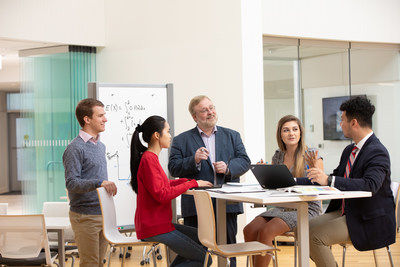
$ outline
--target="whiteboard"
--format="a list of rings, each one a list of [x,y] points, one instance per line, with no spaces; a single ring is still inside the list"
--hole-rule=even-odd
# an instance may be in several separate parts
[[[100,134],[101,140],[106,145],[106,159],[107,163],[108,179],[115,182],[119,191],[114,198],[116,208],[117,220],[117,225],[121,227],[129,227],[134,225],[134,218],[136,207],[136,195],[130,185],[131,174],[130,173],[130,145],[132,136],[137,124],[141,124],[147,118],[153,115],[158,115],[163,117],[169,122],[171,129],[171,134],[173,134],[173,105],[172,84],[158,85],[141,85],[89,83],[89,97],[93,97],[101,101],[104,105],[107,120],[106,124],[105,131]],[[168,174],[168,150],[163,149],[160,154],[160,162],[164,170]],[[147,145],[144,141],[142,145]]]

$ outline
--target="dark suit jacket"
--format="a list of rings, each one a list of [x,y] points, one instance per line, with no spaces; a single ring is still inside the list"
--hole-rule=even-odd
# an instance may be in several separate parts
[[[175,177],[206,180],[214,183],[214,178],[212,166],[210,159],[201,161],[201,167],[198,171],[194,157],[196,150],[201,147],[206,147],[196,126],[195,128],[182,133],[174,138],[172,143],[169,160],[168,167],[170,174]],[[215,138],[215,145],[216,161],[223,161],[229,164],[230,175],[224,178],[234,182],[239,182],[239,177],[246,172],[247,172],[250,166],[250,160],[247,154],[239,133],[233,130],[218,126]],[[182,215],[184,217],[196,215],[196,211],[194,201],[192,196],[182,195],[181,205]],[[242,204],[236,203],[227,206],[227,213],[243,213],[243,208]],[[217,174],[217,183],[223,183],[224,174]]]
[[[335,176],[334,188],[344,191],[367,191],[372,192],[372,197],[363,198],[345,199],[345,208],[346,220],[350,237],[355,248],[361,251],[376,249],[384,247],[395,242],[396,229],[394,197],[390,187],[391,181],[390,160],[388,152],[378,138],[373,134],[365,143],[362,148],[358,153],[348,178],[344,178],[345,168],[354,144],[348,145],[344,150],[341,157],[339,165],[331,175]],[[339,199],[331,201],[326,211],[327,212],[335,211],[341,208],[342,200]],[[298,183],[302,183],[300,179]]]

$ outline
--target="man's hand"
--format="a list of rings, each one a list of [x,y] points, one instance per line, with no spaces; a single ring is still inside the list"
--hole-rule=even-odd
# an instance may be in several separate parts
[[[227,166],[225,162],[223,161],[220,161],[213,163],[214,167],[216,173],[220,173],[225,174],[227,170]]]
[[[323,186],[329,185],[328,184],[328,177],[321,169],[317,168],[312,168],[308,170],[307,171],[307,176],[310,181],[314,183],[316,182],[317,183]]]
[[[196,164],[199,164],[201,160],[207,160],[208,156],[209,156],[209,152],[206,148],[202,147],[198,149],[195,154],[195,160]]]
[[[114,182],[110,181],[106,181],[106,180],[102,182],[101,187],[104,187],[105,189],[110,195],[115,196],[117,193],[117,188]]]

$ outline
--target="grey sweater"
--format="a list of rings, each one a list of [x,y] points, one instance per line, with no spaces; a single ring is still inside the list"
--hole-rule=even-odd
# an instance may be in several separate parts
[[[81,137],[77,136],[67,147],[63,155],[63,163],[65,171],[66,188],[67,188],[70,201],[70,210],[77,213],[95,215],[101,215],[101,210],[96,190],[95,189],[101,185],[102,181],[107,180],[107,166],[105,154],[105,145],[99,141],[95,145],[89,141],[85,143]]]

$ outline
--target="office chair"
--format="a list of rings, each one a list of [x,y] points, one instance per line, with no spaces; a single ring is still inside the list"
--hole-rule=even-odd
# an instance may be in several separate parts
[[[152,242],[148,242],[139,240],[134,236],[127,236],[119,232],[116,221],[116,213],[114,201],[113,196],[108,194],[104,187],[97,188],[97,192],[99,199],[102,212],[103,226],[103,233],[105,238],[109,243],[111,247],[108,259],[108,266],[110,265],[111,253],[114,247],[123,247],[123,254],[122,258],[121,267],[123,267],[125,262],[125,257],[126,247],[131,246],[151,246],[151,248],[153,259],[153,266],[156,267],[157,266],[156,262],[155,247],[160,243]]]
[[[279,250],[256,241],[232,244],[227,244],[219,245],[216,241],[216,232],[214,211],[211,199],[207,191],[193,190],[194,197],[198,220],[198,234],[200,242],[207,247],[207,252],[205,258],[204,266],[207,266],[209,255],[216,255],[227,259],[227,267],[230,266],[230,258],[238,256],[247,256],[247,267],[250,261],[250,256],[256,255],[260,255],[264,256],[268,254],[272,257],[274,266],[276,267],[275,255],[272,252]]]
[[[50,252],[45,222],[43,214],[39,214],[35,215],[0,215],[0,266],[44,266],[52,266],[57,255],[55,252]]]
[[[64,217],[69,218],[69,202],[43,202],[42,212],[45,217]],[[75,243],[74,235],[71,225],[68,229],[64,230],[64,238],[67,244],[65,246],[65,257],[71,258],[71,267],[73,267],[75,262],[75,256],[78,256],[78,250],[77,246],[68,244],[69,243]],[[58,251],[58,237],[56,233],[48,233],[48,238],[50,246],[50,251]]]
[[[400,194],[400,190],[399,189],[400,183],[391,181],[391,188],[394,196],[395,204],[395,213],[396,223],[398,223],[398,210]],[[343,250],[342,263],[342,267],[345,267],[345,257],[347,248],[353,244],[350,243],[341,243],[340,246],[342,246]],[[386,247],[389,259],[390,265],[392,267],[394,267],[394,264],[391,252],[390,246]],[[375,266],[378,266],[376,251],[377,250],[373,250],[374,259],[375,263]],[[399,226],[397,224],[396,228],[397,230]]]

